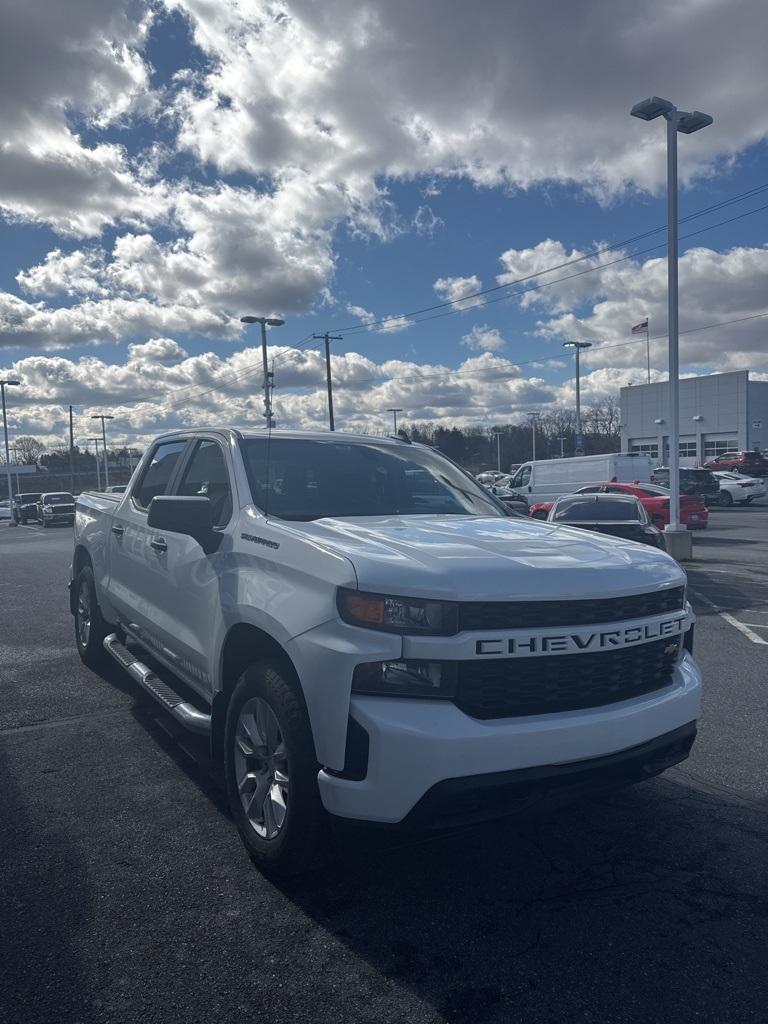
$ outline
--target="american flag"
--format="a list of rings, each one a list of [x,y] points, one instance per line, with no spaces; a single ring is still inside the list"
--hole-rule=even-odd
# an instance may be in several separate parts
[[[636,334],[645,332],[648,328],[648,319],[646,318],[645,320],[631,328],[631,333]]]

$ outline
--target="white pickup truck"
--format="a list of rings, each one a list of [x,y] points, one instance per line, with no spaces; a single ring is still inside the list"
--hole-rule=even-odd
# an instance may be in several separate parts
[[[301,871],[323,855],[328,815],[421,827],[470,821],[590,790],[645,779],[686,758],[695,736],[702,682],[692,655],[694,617],[686,598],[686,576],[669,556],[646,546],[512,516],[456,465],[429,448],[401,440],[336,434],[215,429],[167,433],[150,445],[125,494],[84,493],[77,502],[70,595],[78,651],[89,666],[111,655],[184,726],[209,735],[213,753],[223,764],[232,813],[254,861],[279,872]]]

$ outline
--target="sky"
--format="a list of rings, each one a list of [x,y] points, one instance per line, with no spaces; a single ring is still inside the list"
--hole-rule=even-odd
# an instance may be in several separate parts
[[[598,402],[646,379],[645,338],[630,334],[632,325],[650,318],[652,380],[666,375],[665,131],[663,121],[643,122],[628,115],[634,102],[655,94],[714,116],[711,128],[680,137],[680,346],[684,374],[746,369],[768,380],[768,65],[764,59],[768,6],[761,0],[646,0],[641,4],[428,0],[72,0],[0,0],[4,28],[0,49],[0,375],[22,381],[8,393],[10,437],[32,434],[54,449],[67,443],[69,403],[74,406],[76,443],[93,433],[92,414],[109,413],[111,441],[140,446],[155,434],[184,424],[264,425],[259,327],[240,324],[243,314],[280,317],[286,324],[268,331],[277,426],[323,428],[328,424],[322,332],[343,335],[331,344],[337,429],[387,431],[393,405],[405,421],[484,426],[523,420],[527,412],[574,405],[573,359],[563,341],[591,341],[582,361],[582,401]]]

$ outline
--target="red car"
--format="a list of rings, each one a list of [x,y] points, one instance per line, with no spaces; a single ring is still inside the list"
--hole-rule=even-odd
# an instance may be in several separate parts
[[[703,468],[710,470],[737,471],[749,476],[763,476],[768,474],[768,460],[758,451],[734,451],[722,454],[704,463]]]
[[[652,484],[610,482],[606,483],[586,485],[573,492],[578,494],[591,493],[608,493],[629,494],[639,498],[654,525],[662,530],[669,522],[669,490]],[[708,510],[700,495],[680,495],[680,512],[681,524],[692,530],[706,528],[708,521]],[[546,519],[553,502],[541,502],[529,506],[529,516],[539,519]]]

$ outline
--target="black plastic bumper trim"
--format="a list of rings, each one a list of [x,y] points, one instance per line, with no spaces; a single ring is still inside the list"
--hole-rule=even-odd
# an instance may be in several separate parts
[[[677,729],[639,745],[616,753],[565,764],[540,766],[510,771],[448,779],[437,783],[424,795],[400,824],[410,828],[441,828],[505,815],[541,806],[559,806],[581,796],[621,787],[651,778],[687,758],[696,736],[696,722],[691,722]]]

